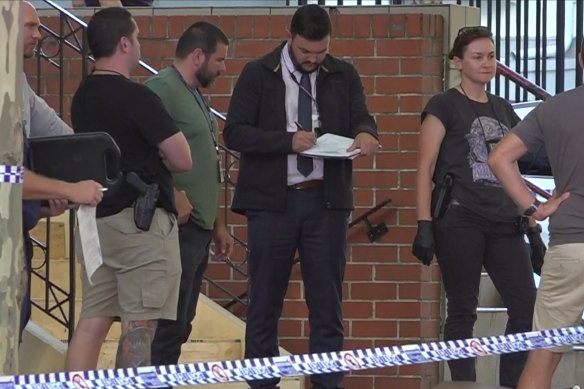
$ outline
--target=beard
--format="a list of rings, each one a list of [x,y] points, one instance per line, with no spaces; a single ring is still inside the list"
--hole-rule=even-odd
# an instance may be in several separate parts
[[[313,63],[305,62],[304,64],[300,64],[295,55],[292,49],[291,45],[289,45],[288,49],[290,58],[291,58],[293,64],[295,69],[300,72],[308,74],[312,73],[318,69],[319,65],[318,63]],[[303,67],[303,65],[307,66],[311,66],[315,67],[311,70],[308,70]]]
[[[206,88],[212,85],[219,74],[215,73],[215,74],[211,73],[208,69],[208,63],[205,62],[203,66],[196,72],[195,76],[198,82],[201,87]]]

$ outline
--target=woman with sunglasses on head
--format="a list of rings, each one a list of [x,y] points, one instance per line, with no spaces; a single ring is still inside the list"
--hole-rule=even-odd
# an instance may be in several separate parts
[[[487,92],[485,88],[496,72],[495,48],[491,32],[485,27],[466,27],[460,30],[449,55],[455,68],[460,70],[461,80],[459,85],[435,96],[429,101],[421,115],[422,123],[420,132],[417,183],[417,206],[418,230],[413,246],[413,254],[426,265],[430,264],[435,253],[440,267],[447,300],[447,317],[444,330],[444,340],[472,338],[474,324],[476,320],[481,273],[483,265],[501,296],[508,313],[507,334],[531,330],[533,312],[536,290],[533,278],[533,270],[523,236],[527,225],[516,205],[504,191],[487,164],[488,155],[502,137],[520,120],[508,102]],[[500,368],[500,385],[515,388],[527,357],[526,352],[501,355]],[[449,362],[452,381],[476,381],[475,359],[460,359]],[[535,236],[539,237],[538,231],[531,231]]]

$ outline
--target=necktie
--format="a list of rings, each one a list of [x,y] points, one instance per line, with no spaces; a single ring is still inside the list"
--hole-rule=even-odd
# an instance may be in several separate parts
[[[306,73],[302,73],[302,75],[299,87],[298,106],[298,121],[304,130],[312,130],[312,114],[311,87],[310,76]],[[312,158],[299,155],[297,157],[297,169],[305,177],[309,175],[313,170],[313,163]]]

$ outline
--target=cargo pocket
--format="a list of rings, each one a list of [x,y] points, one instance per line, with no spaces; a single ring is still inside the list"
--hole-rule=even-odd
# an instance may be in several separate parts
[[[166,281],[166,269],[148,269],[143,272],[142,289],[142,303],[145,308],[162,308],[167,300],[169,286]]]

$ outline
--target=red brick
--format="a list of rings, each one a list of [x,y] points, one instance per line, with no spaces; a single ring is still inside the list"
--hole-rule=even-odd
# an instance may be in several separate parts
[[[387,131],[402,131],[400,132],[414,131],[418,132],[421,124],[419,115],[405,114],[407,115],[392,115],[378,116],[377,121],[378,127],[382,128]]]
[[[134,19],[135,20],[138,27],[139,33],[139,37],[140,41],[141,41],[150,37],[151,23],[151,16],[135,16]]]
[[[406,75],[407,74],[415,74],[420,75],[424,74],[424,63],[428,58],[415,57],[413,58],[400,58],[400,74]]]
[[[247,284],[240,282],[233,282],[223,281],[218,283],[224,288],[236,295],[241,295],[247,291]],[[209,291],[208,295],[210,298],[219,297],[226,297],[231,298],[224,291],[213,285],[209,285]]]
[[[223,94],[231,94],[232,90],[232,79],[229,77],[219,77],[209,89],[205,89],[204,93],[208,95]],[[229,66],[229,60],[225,63]]]
[[[422,269],[419,263],[408,265],[398,264],[379,264],[375,265],[375,282],[400,281],[420,281]]]
[[[390,152],[378,153],[376,157],[377,168],[386,169],[417,168],[417,152],[405,152],[401,151],[399,152]]]
[[[389,302],[375,302],[375,310],[377,318],[420,318],[420,303],[412,301],[391,301]]]
[[[332,18],[331,23],[333,27],[332,33],[334,37],[342,37],[340,38],[352,37],[354,36],[353,29],[353,15],[337,15]]]
[[[354,264],[350,263],[346,265],[345,276],[345,282],[356,281],[373,281],[373,268],[371,265],[359,264]]]
[[[366,38],[371,37],[371,32],[372,20],[371,15],[354,15],[354,36],[357,38]]]
[[[208,265],[204,275],[214,280],[228,280],[231,275],[231,269],[226,265],[222,263],[212,262]]]
[[[308,313],[307,305],[303,302],[297,301],[285,301],[281,317],[293,318],[306,317]]]
[[[374,56],[374,40],[363,40],[343,39],[340,40],[335,40],[330,43],[330,50],[333,55],[338,56],[348,56],[352,57],[361,56]]]
[[[168,25],[168,37],[172,38],[177,39],[182,35],[188,26],[195,22],[195,18],[186,16],[178,15],[169,16]]]
[[[399,149],[403,151],[411,151],[418,150],[419,134],[415,133],[400,133],[399,136]]]
[[[353,62],[360,75],[395,75],[399,74],[399,59],[395,58],[383,58],[375,57],[371,58],[367,57],[368,58],[355,58]]]
[[[403,113],[419,113],[423,110],[424,106],[424,96],[401,95],[399,104],[400,106],[399,111]]]
[[[406,16],[401,14],[390,15],[389,26],[389,38],[401,37],[405,37],[405,20]]]
[[[389,15],[383,15],[385,14],[377,15],[377,14],[372,16],[372,35],[375,37],[387,38],[389,36],[388,32],[389,28]]]
[[[268,40],[263,40],[259,41],[255,40],[243,40],[235,43],[234,46],[234,52],[237,57],[244,58],[248,58],[253,59],[264,55],[274,50],[278,43],[274,41]]]
[[[297,337],[302,336],[302,320],[294,319],[283,319],[285,318],[279,320],[278,325],[279,336],[284,336]]]
[[[399,225],[416,225],[417,223],[417,214],[415,209],[400,209],[398,210],[399,220]],[[411,188],[413,188],[413,186],[407,186],[403,185],[400,181],[400,187]],[[400,176],[401,174],[403,172],[400,172]]]
[[[168,21],[168,16],[153,16],[151,19],[151,30],[150,37],[155,38],[166,38],[168,33],[167,25]]]
[[[370,171],[368,172],[363,172],[355,176],[354,183],[354,187],[382,187],[393,186],[397,184],[397,175],[395,172],[375,171]],[[378,154],[376,158],[378,158],[383,154]]]
[[[236,18],[235,16],[227,15],[222,15],[218,18],[219,20],[219,25],[226,35],[232,39],[237,36],[236,35]]]
[[[353,375],[355,371],[349,376],[345,376],[343,380],[344,386],[347,388],[375,388],[373,378],[369,377],[361,377]]]
[[[374,93],[375,89],[375,78],[373,77],[366,77],[360,76],[363,87],[363,90],[366,96]]]
[[[423,88],[423,79],[420,77],[408,77],[400,76],[394,77],[391,76],[387,77],[378,77],[376,80],[376,93],[383,94],[417,93],[422,93],[424,89]]]
[[[245,38],[252,38],[253,22],[253,17],[249,15],[240,15],[236,17],[236,33],[235,37],[240,38],[238,39]]]
[[[373,283],[352,282],[350,285],[350,298],[354,300],[391,300],[397,298],[397,287],[395,283],[383,283],[379,282]]]
[[[397,103],[398,101],[397,96],[366,96],[367,101],[367,105],[371,113],[394,113],[398,111],[398,107]],[[378,120],[378,127],[381,129],[386,130],[389,128],[383,127],[382,128]],[[379,114],[377,117],[379,118]]]
[[[397,248],[393,246],[369,245],[361,246],[352,245],[352,256],[353,262],[357,261],[364,262],[391,262],[397,260]]]
[[[345,301],[343,304],[343,308],[344,314],[347,319],[349,317],[354,318],[369,318],[373,317],[373,303],[360,301],[359,302]]]
[[[419,14],[411,14],[406,16],[406,35],[409,37],[418,37],[422,35],[422,23],[425,22],[425,15]]]
[[[254,38],[270,38],[269,24],[269,20],[267,16],[262,15],[260,16],[253,16],[253,22],[254,26],[253,35]]]
[[[354,198],[355,206],[366,206],[368,207],[373,206],[373,194],[370,190],[366,189],[362,190],[361,189],[357,189],[353,191],[354,193]]]
[[[427,54],[424,50],[426,45],[424,39],[386,39],[382,40],[376,40],[376,52],[378,56],[390,56],[394,57],[409,56],[419,56]]]
[[[289,27],[289,20],[292,16],[284,15],[272,15],[270,18],[270,28],[271,38],[281,39],[286,38],[286,31]]]
[[[397,321],[393,320],[370,320],[364,321],[354,320],[351,324],[352,332],[352,336],[359,337],[397,337]]]
[[[399,149],[398,148],[398,135],[396,134],[380,133],[379,136],[379,141],[381,146],[381,150],[386,151],[390,151]]]

